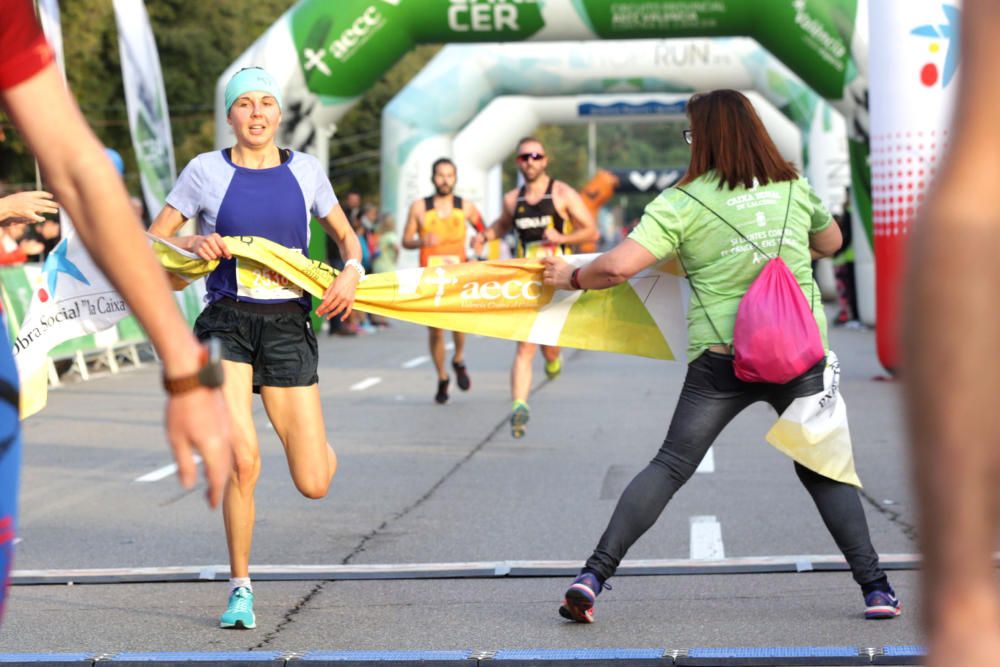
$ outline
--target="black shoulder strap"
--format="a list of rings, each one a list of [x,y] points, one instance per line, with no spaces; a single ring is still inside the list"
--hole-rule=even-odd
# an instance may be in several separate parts
[[[523,185],[519,188],[517,200],[520,201],[524,201],[525,197],[526,187],[527,186]]]
[[[555,179],[550,176],[549,178],[549,182],[544,195],[551,196],[552,192],[555,181]]]
[[[429,196],[424,199],[425,211],[430,211],[434,209],[434,201],[433,196]]]
[[[709,316],[707,311],[700,297],[689,272],[684,264],[679,246],[676,251],[677,258],[680,263],[694,295],[699,305],[705,314],[705,316],[717,337],[722,345],[726,345],[725,341]]]
[[[454,209],[462,211],[464,203],[461,197],[453,194],[453,200],[452,204]]]

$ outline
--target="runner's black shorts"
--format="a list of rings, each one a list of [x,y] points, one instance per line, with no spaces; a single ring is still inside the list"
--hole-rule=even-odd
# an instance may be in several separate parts
[[[254,392],[259,393],[260,386],[282,387],[309,386],[318,382],[318,349],[317,340],[309,322],[309,314],[295,301],[261,304],[222,298],[208,305],[197,318],[193,331],[201,342],[213,337],[221,342],[223,359],[252,365]]]

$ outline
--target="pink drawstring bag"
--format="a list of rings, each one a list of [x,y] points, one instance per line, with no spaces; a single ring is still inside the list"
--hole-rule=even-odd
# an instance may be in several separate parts
[[[785,384],[806,372],[825,356],[819,329],[809,303],[791,271],[780,255],[791,202],[792,186],[790,181],[785,218],[777,254],[771,257],[720,215],[682,188],[678,189],[702,205],[749,243],[762,255],[769,258],[762,270],[750,285],[739,304],[733,333],[734,371],[737,378],[746,382]],[[723,344],[722,336],[708,320]],[[691,286],[694,294],[700,300],[692,282]]]
[[[740,301],[734,327],[733,342],[735,375],[742,381],[783,384],[803,374],[821,360],[825,355],[818,326],[803,292],[783,259],[776,257],[769,260]]]

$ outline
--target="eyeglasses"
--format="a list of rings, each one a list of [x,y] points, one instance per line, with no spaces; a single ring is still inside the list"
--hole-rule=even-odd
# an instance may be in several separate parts
[[[691,129],[686,129],[682,131],[682,135],[684,140],[688,145],[692,144],[693,133]]]
[[[517,160],[521,162],[526,162],[530,160],[535,161],[542,161],[546,157],[543,153],[533,152],[528,153],[524,153],[517,155]]]

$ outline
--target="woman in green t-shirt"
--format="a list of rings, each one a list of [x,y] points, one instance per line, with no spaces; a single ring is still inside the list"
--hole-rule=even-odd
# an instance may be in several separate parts
[[[823,392],[825,359],[785,384],[749,383],[735,377],[732,352],[733,329],[739,302],[768,259],[779,252],[809,300],[826,350],[826,321],[811,270],[811,260],[833,254],[842,245],[839,228],[806,181],[780,155],[748,99],[737,91],[720,90],[693,96],[686,107],[691,127],[683,133],[692,150],[688,171],[676,188],[668,189],[647,206],[641,222],[625,241],[587,266],[576,269],[558,257],[545,259],[545,283],[561,289],[604,289],[620,283],[662,259],[676,254],[683,263],[695,295],[688,313],[688,372],[665,440],[653,461],[627,486],[592,556],[567,592],[559,614],[577,622],[592,623],[594,601],[633,543],[654,524],[673,495],[692,475],[721,430],[747,406],[764,400],[782,414],[794,399]],[[900,606],[871,542],[866,518],[855,486],[825,477],[795,462],[795,468],[863,591],[866,618],[890,618],[900,614]]]

